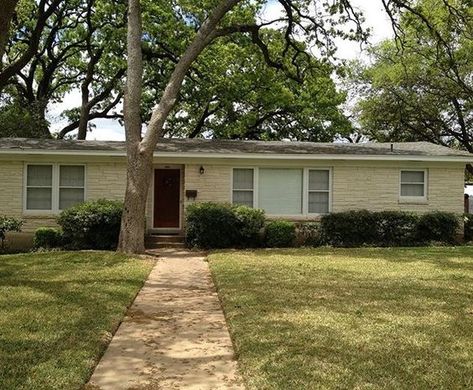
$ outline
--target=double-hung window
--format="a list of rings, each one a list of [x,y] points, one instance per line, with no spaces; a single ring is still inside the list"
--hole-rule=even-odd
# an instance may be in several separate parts
[[[234,204],[238,204],[247,206],[254,207],[254,169],[250,168],[235,168],[233,171],[233,186],[232,199]]]
[[[53,200],[52,202],[53,194],[53,165],[28,165],[27,168],[26,197],[26,210],[52,210]]]
[[[309,214],[325,214],[329,212],[330,194],[330,171],[326,169],[310,169],[308,177],[308,210]]]
[[[63,210],[76,204],[84,201],[84,189],[85,175],[84,166],[62,165],[59,168],[59,209]]]
[[[81,165],[36,164],[27,164],[26,170],[25,211],[45,211],[56,212],[70,207],[85,200],[85,167]]]
[[[400,199],[409,201],[410,200],[427,200],[427,170],[401,170],[400,175]]]

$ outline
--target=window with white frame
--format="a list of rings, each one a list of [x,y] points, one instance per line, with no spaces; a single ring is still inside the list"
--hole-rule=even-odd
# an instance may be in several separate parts
[[[406,199],[426,199],[427,183],[426,170],[401,170],[400,175],[400,197]]]
[[[84,201],[85,197],[85,167],[81,165],[36,164],[29,164],[26,168],[25,210],[31,211],[57,211],[65,209]]]
[[[330,201],[331,197],[330,188],[331,177],[330,169],[288,168],[233,168],[232,198],[233,204],[241,204],[262,209],[269,215],[293,216],[313,214],[325,214],[330,212]]]
[[[28,165],[27,168],[26,197],[26,210],[52,210],[53,179],[53,165]]]
[[[238,204],[247,206],[254,207],[254,169],[250,168],[234,168],[233,171],[233,190],[232,199],[234,204]]]
[[[303,169],[260,168],[258,175],[258,207],[264,210],[267,214],[274,215],[298,215],[302,214],[302,200],[303,178]]]
[[[329,212],[330,194],[330,171],[326,169],[310,169],[308,176],[308,212],[311,214],[325,214]]]
[[[85,177],[84,166],[61,165],[59,168],[59,209],[63,210],[76,204],[84,201],[84,191]]]

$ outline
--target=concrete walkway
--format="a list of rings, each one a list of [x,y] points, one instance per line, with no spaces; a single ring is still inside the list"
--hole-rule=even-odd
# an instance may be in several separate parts
[[[204,256],[184,251],[168,251],[159,251],[161,256],[112,340],[86,388],[107,390],[134,389],[243,389],[238,377],[236,363],[230,338],[222,310],[211,280],[209,270]]]

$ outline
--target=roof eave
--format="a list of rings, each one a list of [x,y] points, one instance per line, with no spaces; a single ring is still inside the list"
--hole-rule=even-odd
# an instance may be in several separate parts
[[[442,156],[410,155],[399,155],[395,154],[389,155],[365,155],[343,154],[288,154],[266,153],[211,153],[189,152],[164,152],[156,151],[153,157],[184,158],[203,158],[216,159],[220,158],[231,159],[261,159],[266,160],[270,159],[289,160],[344,160],[387,161],[427,161],[450,162],[458,162],[473,163],[473,156]],[[19,154],[24,155],[43,155],[66,156],[82,156],[105,157],[126,157],[126,151],[84,150],[53,150],[31,149],[16,149],[14,150],[0,150],[0,155],[4,154],[9,155]]]

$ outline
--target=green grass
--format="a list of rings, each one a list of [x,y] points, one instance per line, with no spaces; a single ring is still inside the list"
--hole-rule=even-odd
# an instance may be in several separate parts
[[[50,252],[0,256],[0,389],[80,389],[87,380],[129,305],[147,277],[153,262],[131,258],[110,252]]]
[[[213,253],[210,257],[210,265],[229,324],[244,379],[249,389],[448,389],[473,388],[473,247],[446,248],[388,249],[303,249]]]

